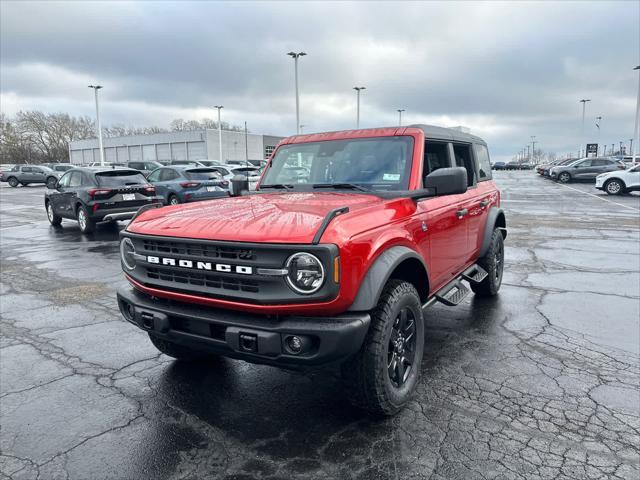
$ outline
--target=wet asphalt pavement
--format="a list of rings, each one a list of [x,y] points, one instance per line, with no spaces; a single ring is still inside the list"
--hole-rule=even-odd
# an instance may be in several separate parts
[[[122,320],[115,302],[115,289],[124,283],[118,260],[118,227],[102,225],[94,235],[84,237],[73,222],[65,221],[59,230],[49,226],[42,203],[44,187],[0,188],[1,293],[0,388],[0,478],[33,479],[360,478],[364,479],[481,478],[637,478],[640,474],[640,196],[608,197],[587,184],[561,186],[529,172],[496,172],[508,221],[504,283],[498,298],[484,301],[471,296],[458,308],[435,306],[428,310],[423,371],[416,398],[404,411],[392,419],[373,419],[348,405],[338,380],[331,372],[305,375],[224,359],[198,364],[180,364],[156,352],[144,333]]]

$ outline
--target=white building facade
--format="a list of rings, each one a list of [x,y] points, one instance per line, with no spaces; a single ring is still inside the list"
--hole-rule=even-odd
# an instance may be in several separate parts
[[[219,130],[207,129],[205,130],[181,131],[164,133],[107,138],[103,138],[105,161],[110,163],[131,161],[152,160],[168,161],[175,160],[200,160],[204,159],[219,160]],[[279,137],[249,133],[245,136],[244,132],[222,130],[222,161],[235,160],[245,160],[248,152],[248,160],[268,159],[278,142],[285,137]],[[72,164],[82,165],[100,161],[97,139],[76,140],[69,143],[69,157]]]

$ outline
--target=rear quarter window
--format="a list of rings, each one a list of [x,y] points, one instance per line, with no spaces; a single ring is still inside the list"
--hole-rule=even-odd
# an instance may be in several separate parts
[[[479,144],[474,144],[475,155],[478,165],[478,181],[483,181],[492,179],[492,174],[489,154],[486,146]]]

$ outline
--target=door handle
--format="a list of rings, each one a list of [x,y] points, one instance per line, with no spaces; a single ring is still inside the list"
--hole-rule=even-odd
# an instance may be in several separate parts
[[[490,203],[489,200],[485,200],[487,199],[483,200],[479,204],[481,208],[485,208]]]
[[[462,218],[468,214],[468,209],[464,208],[457,211],[456,214],[458,218]]]

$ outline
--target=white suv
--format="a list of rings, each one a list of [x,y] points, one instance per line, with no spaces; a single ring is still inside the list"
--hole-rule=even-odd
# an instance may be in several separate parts
[[[606,192],[607,194],[614,195],[640,190],[640,164],[635,165],[622,171],[614,171],[601,174],[596,177],[595,187]]]

